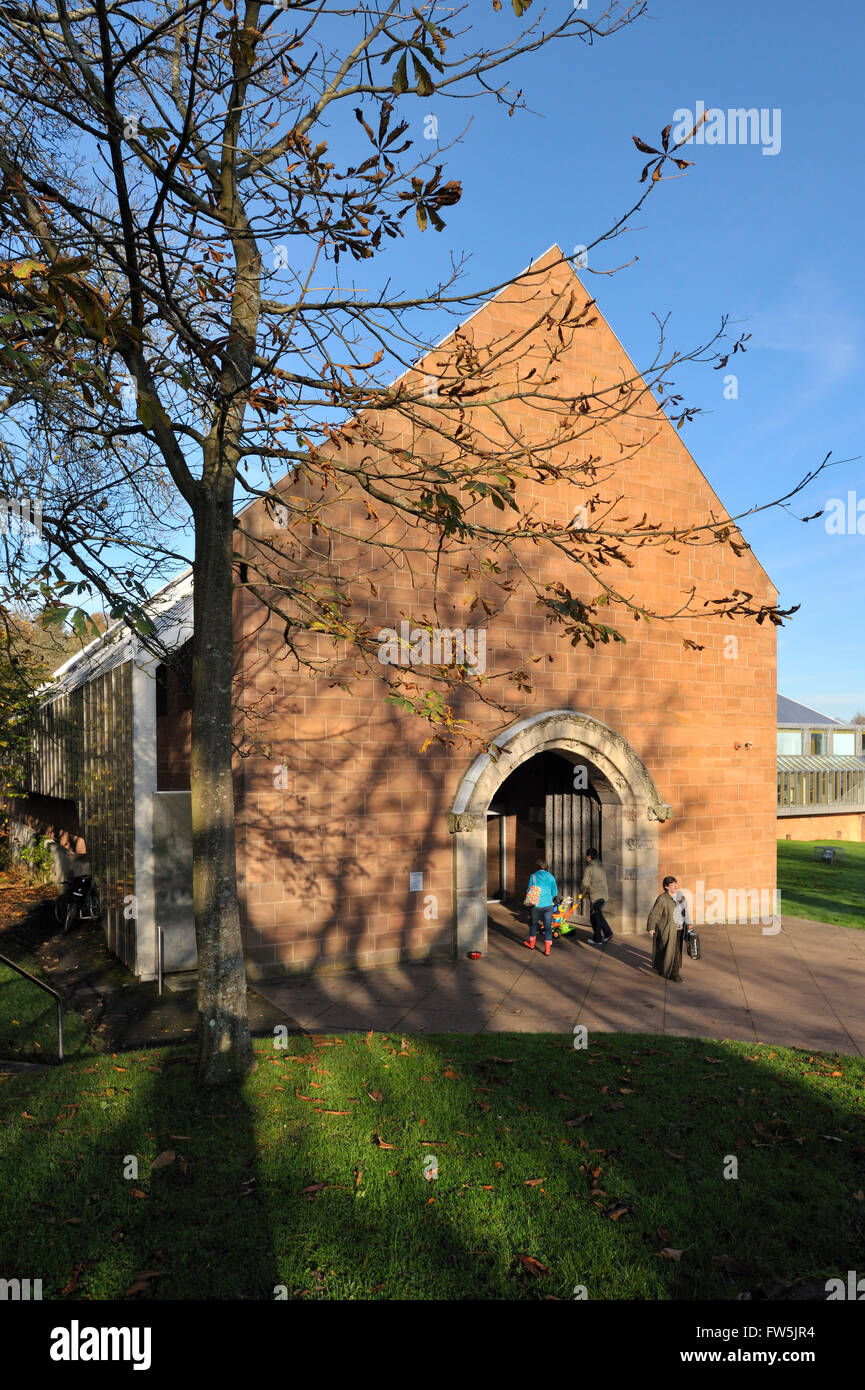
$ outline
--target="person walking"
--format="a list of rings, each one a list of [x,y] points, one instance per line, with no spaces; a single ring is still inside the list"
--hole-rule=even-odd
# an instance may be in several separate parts
[[[686,913],[685,896],[678,891],[678,881],[673,875],[663,878],[663,890],[654,903],[647,920],[647,930],[653,939],[653,952],[652,967],[659,975],[677,983],[683,982],[681,975],[682,950]]]
[[[542,920],[545,947],[544,952],[545,956],[550,956],[552,940],[552,920],[554,901],[559,894],[555,878],[549,871],[549,866],[546,860],[538,859],[535,871],[530,876],[526,897],[532,896],[538,898],[531,906],[530,937],[521,944],[534,951],[536,940],[538,919]]]
[[[580,886],[580,894],[590,900],[590,921],[593,933],[590,944],[601,945],[614,937],[602,910],[609,895],[606,873],[600,861],[598,851],[590,848],[586,854],[586,866]]]

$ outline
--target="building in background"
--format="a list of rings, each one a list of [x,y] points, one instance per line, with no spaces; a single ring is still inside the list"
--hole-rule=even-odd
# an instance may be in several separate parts
[[[778,759],[778,838],[804,841],[830,839],[865,841],[865,726],[844,723],[779,695],[777,743]]]

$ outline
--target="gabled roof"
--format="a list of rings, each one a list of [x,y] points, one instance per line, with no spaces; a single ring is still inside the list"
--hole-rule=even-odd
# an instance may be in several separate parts
[[[805,705],[784,697],[779,694],[777,698],[777,723],[782,724],[790,724],[810,726],[824,725],[845,727],[843,722],[820,713]]]
[[[136,657],[142,646],[124,623],[118,622],[54,672],[52,681],[43,691],[51,701],[79,688],[95,678]],[[169,651],[175,650],[185,644],[192,635],[193,619],[193,598],[192,569],[189,568],[157,591],[142,607],[154,623],[159,646]]]
[[[135,657],[140,646],[122,623],[116,623],[105,633],[55,672],[50,699],[78,688],[100,674]],[[155,622],[161,645],[171,651],[184,644],[192,634],[192,571],[191,567],[155,593],[144,606]],[[415,364],[400,374],[396,381],[414,371],[433,352],[449,343],[471,320],[493,310],[500,297],[529,274],[544,275],[552,268],[562,266],[587,299],[595,299],[585,288],[559,245],[554,244],[509,281],[505,282],[454,327]],[[662,409],[657,406],[658,421],[670,430],[678,448],[684,453],[725,516],[730,515],[704,473]],[[637,369],[608,321],[595,303],[597,315],[613,338],[622,357],[637,377]],[[835,724],[840,723],[787,700],[786,705],[805,712],[805,722]],[[256,496],[243,505],[235,515],[240,516],[263,500]],[[749,546],[749,557],[773,587],[771,579]],[[781,718],[779,696],[779,722],[802,722],[797,718]]]

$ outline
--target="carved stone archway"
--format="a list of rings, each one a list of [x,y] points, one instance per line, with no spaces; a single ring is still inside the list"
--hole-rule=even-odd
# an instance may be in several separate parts
[[[448,814],[448,829],[454,836],[453,869],[456,948],[459,955],[472,950],[487,950],[487,810],[499,785],[520,765],[541,752],[554,752],[589,769],[591,781],[603,804],[605,846],[604,857],[610,888],[609,908],[614,931],[628,935],[641,931],[658,890],[658,825],[670,817],[671,808],[660,801],[653,779],[644,763],[623,737],[593,717],[572,710],[553,710],[526,717],[505,728],[493,741],[490,753],[479,754],[463,778]]]

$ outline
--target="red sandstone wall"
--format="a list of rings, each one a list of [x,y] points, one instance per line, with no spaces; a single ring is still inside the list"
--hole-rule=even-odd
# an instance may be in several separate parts
[[[865,816],[860,812],[850,812],[841,814],[781,817],[777,817],[777,835],[780,840],[787,838],[797,841],[810,841],[829,842],[838,839],[859,842],[865,841]]]
[[[161,791],[189,790],[190,781],[191,700],[174,671],[169,668],[164,672],[163,713],[157,713],[157,789]]]
[[[355,682],[352,695],[295,671],[283,657],[282,623],[263,622],[256,604],[243,595],[238,602],[242,688],[265,717],[273,755],[248,757],[239,771],[243,854],[241,890],[250,970],[267,972],[335,961],[371,964],[450,951],[453,942],[451,841],[445,815],[475,754],[468,748],[419,750],[429,728],[387,704],[385,687],[372,675]],[[623,735],[647,764],[662,799],[673,806],[672,820],[661,827],[660,874],[675,872],[685,887],[702,878],[706,889],[774,889],[776,852],[775,633],[770,623],[714,622],[702,615],[681,623],[623,621],[627,643],[573,649],[545,623],[531,595],[522,593],[502,604],[487,628],[488,673],[514,666],[515,657],[555,657],[530,667],[535,689],[527,696],[505,681],[493,682],[495,693],[510,703],[510,718],[476,705],[464,709],[488,735],[524,714],[562,707],[592,715]],[[673,428],[655,411],[654,416],[591,442],[609,463],[621,458],[619,443],[643,445],[614,478],[632,516],[683,523],[725,513]],[[752,555],[737,559],[729,549],[682,547],[641,549],[636,570],[619,569],[615,577],[645,604],[671,612],[694,583],[706,597],[741,588],[769,603],[776,593]],[[575,396],[590,380],[632,370],[610,329],[601,321],[582,333],[560,362],[561,392]],[[430,611],[429,571],[415,555],[414,582],[406,569],[380,573],[364,608],[371,627],[398,626],[401,617]],[[526,324],[536,308],[512,288],[470,322],[475,341]],[[519,501],[552,518],[570,518],[581,497],[572,486],[527,484]],[[465,612],[463,582],[453,571],[446,581],[452,603],[443,620],[459,626],[477,625],[477,613]],[[360,502],[347,502],[339,513],[346,530],[360,535],[372,526]],[[563,564],[535,550],[530,559],[539,580],[569,579]],[[361,572],[368,557],[343,546],[340,562]],[[545,420],[525,407],[523,423],[542,431]],[[423,893],[409,892],[409,872],[423,872]],[[259,511],[243,524],[268,530],[270,525]],[[683,636],[706,647],[701,653],[684,649]],[[723,639],[731,637],[738,643],[734,656]],[[552,287],[570,273],[559,270]]]

